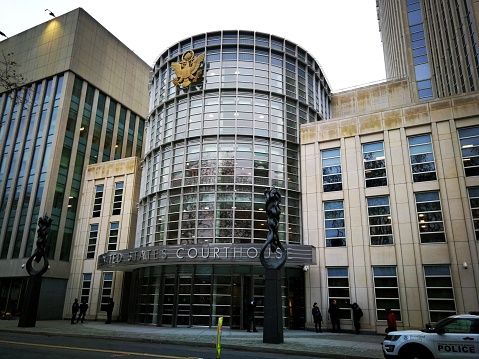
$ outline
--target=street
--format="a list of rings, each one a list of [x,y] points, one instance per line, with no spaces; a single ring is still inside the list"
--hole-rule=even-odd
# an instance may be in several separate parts
[[[92,359],[122,357],[128,357],[129,359],[144,358],[183,359],[216,359],[216,348],[196,347],[193,344],[186,346],[140,342],[99,339],[91,339],[70,337],[38,335],[34,334],[4,333],[0,341],[0,358],[7,358],[20,359],[24,358],[33,359],[63,359],[67,357],[71,359]],[[266,359],[287,359],[308,358],[305,356],[247,351],[240,351],[228,349],[221,349],[221,359],[261,358]]]

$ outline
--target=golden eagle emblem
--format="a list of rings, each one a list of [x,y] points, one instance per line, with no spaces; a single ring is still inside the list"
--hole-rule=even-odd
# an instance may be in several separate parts
[[[188,86],[192,83],[197,81],[202,74],[202,70],[198,70],[201,64],[205,57],[205,53],[202,54],[195,57],[193,51],[189,50],[183,54],[180,62],[174,63],[171,65],[177,77],[172,80],[173,84],[177,86],[181,85],[183,88]]]

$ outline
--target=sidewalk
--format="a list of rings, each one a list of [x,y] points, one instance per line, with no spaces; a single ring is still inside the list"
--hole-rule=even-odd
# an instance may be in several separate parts
[[[328,332],[318,333],[302,330],[284,330],[284,344],[271,344],[263,343],[263,334],[261,329],[256,333],[230,329],[224,326],[221,338],[222,349],[236,349],[241,350],[317,356],[332,358],[351,358],[355,359],[374,358],[383,358],[381,346],[383,336],[367,334],[356,335],[349,333],[332,333]],[[67,320],[36,321],[36,327],[28,328],[18,328],[18,320],[0,320],[0,332],[12,332],[71,336],[89,338],[93,337],[98,338],[158,343],[184,344],[210,347],[214,350],[216,343],[217,329],[201,327],[183,328],[162,327],[137,325],[115,322],[107,325],[100,321],[87,321],[73,325]]]

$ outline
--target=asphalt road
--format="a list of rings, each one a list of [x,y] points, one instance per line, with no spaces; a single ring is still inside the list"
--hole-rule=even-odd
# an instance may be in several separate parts
[[[123,341],[99,339],[53,336],[29,334],[5,333],[0,340],[0,358],[21,359],[87,359],[122,358],[135,359],[144,358],[183,359],[217,359],[216,348],[195,347],[194,343],[182,346],[178,345]],[[288,359],[309,358],[303,356],[247,351],[239,351],[228,349],[221,349],[220,359],[247,359],[251,358],[270,359]]]

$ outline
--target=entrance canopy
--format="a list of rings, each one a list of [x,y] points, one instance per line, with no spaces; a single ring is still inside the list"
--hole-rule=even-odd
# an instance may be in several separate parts
[[[214,244],[201,244],[166,246],[158,246],[134,248],[115,251],[110,251],[98,257],[97,268],[99,270],[131,271],[135,269],[147,266],[152,266],[170,264],[218,264],[225,265],[229,264],[254,265],[261,265],[259,257],[263,244],[246,244],[216,243]],[[284,245],[286,253],[281,253],[279,250],[275,253],[271,253],[270,249],[266,249],[265,258],[276,258],[280,259],[283,255],[287,256],[285,267],[295,267],[316,264],[316,255],[314,246],[300,245]]]

